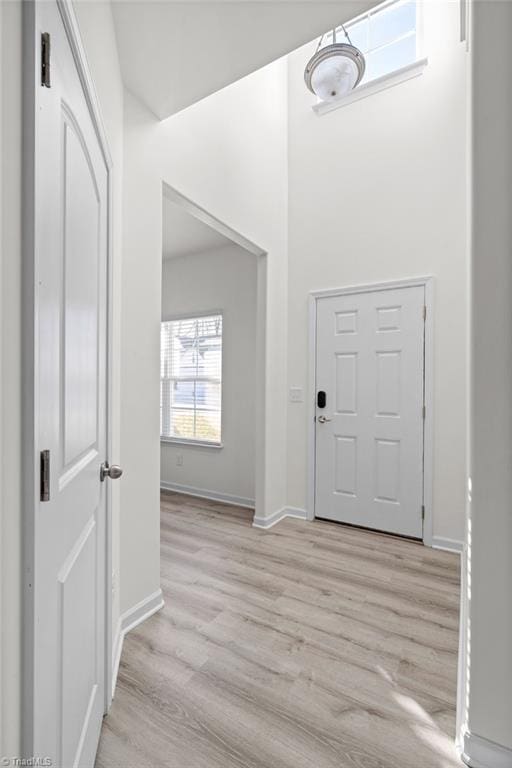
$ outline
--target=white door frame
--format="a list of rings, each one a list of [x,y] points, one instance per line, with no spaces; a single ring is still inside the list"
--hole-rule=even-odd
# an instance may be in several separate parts
[[[423,489],[423,503],[425,510],[423,529],[423,543],[427,546],[432,546],[433,528],[432,522],[433,518],[432,504],[433,492],[433,340],[433,318],[434,278],[430,276],[419,277],[357,285],[331,289],[316,290],[309,293],[309,366],[308,389],[308,501],[307,512],[309,521],[315,519],[316,472],[316,427],[315,423],[316,365],[317,342],[316,337],[317,313],[317,304],[319,299],[330,297],[411,287],[424,287],[426,309],[424,351],[424,401],[426,410],[424,424]]]
[[[266,346],[267,324],[266,320],[267,272],[267,262],[268,252],[214,216],[163,180],[163,197],[177,205],[184,211],[252,254],[257,258],[256,353],[256,402],[255,441],[255,506],[254,519],[265,517],[264,513],[266,476],[265,471],[266,440],[264,427],[266,410]]]
[[[40,86],[38,0],[27,0],[23,5],[23,59],[24,63],[23,84],[23,123],[24,127],[23,148],[23,273],[22,296],[23,390],[24,416],[22,430],[23,452],[23,574],[22,611],[23,627],[22,740],[22,754],[30,756],[33,727],[32,693],[33,683],[34,606],[31,579],[34,560],[34,523],[40,502],[39,498],[38,391],[38,301],[35,289],[39,272],[35,185],[35,154],[37,130],[37,90]],[[107,219],[107,339],[106,381],[107,393],[106,416],[106,460],[110,460],[112,453],[112,351],[112,280],[113,204],[112,185],[113,165],[97,96],[87,61],[72,0],[56,0],[86,99],[106,167],[108,184]],[[111,629],[112,603],[111,577],[112,565],[111,486],[106,483],[105,513],[106,517],[105,538],[106,577],[105,612],[105,713],[109,709],[112,696],[112,633]]]

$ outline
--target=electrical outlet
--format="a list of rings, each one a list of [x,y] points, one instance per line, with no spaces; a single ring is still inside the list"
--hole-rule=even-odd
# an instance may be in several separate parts
[[[182,454],[178,454],[176,457],[176,466],[180,467],[183,466],[183,456]]]
[[[303,389],[300,387],[290,387],[289,394],[289,398],[290,402],[295,403],[299,403],[303,402]]]

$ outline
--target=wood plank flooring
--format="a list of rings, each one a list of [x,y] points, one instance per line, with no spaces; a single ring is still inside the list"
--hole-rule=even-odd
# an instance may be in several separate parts
[[[288,518],[267,532],[251,528],[251,511],[177,494],[162,495],[161,552],[165,608],[125,637],[115,699],[104,721],[96,768],[376,768],[453,768],[460,765],[454,747],[459,598],[459,557],[417,544],[324,522],[308,523]]]

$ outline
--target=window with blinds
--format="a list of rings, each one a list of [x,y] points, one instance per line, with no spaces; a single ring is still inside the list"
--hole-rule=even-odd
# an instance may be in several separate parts
[[[220,444],[221,440],[222,339],[222,314],[185,318],[162,322],[161,327],[161,385],[160,408],[160,429],[162,438],[197,441]]]

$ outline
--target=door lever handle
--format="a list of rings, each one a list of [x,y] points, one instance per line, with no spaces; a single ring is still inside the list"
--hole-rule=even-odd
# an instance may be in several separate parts
[[[108,477],[113,480],[121,477],[123,473],[122,467],[114,464],[110,466],[108,462],[104,462],[100,468],[100,481],[103,482]]]
[[[322,424],[331,421],[331,419],[324,416],[325,415],[321,415],[317,417],[317,421]]]

